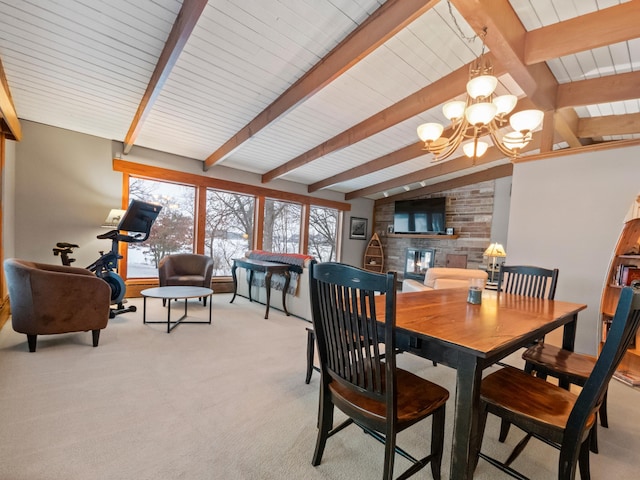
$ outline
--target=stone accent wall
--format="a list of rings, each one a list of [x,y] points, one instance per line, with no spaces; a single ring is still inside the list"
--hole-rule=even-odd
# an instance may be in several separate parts
[[[490,243],[495,191],[495,181],[484,182],[438,193],[413,197],[418,198],[446,197],[446,227],[453,227],[455,234],[460,236],[456,239],[432,239],[397,237],[388,235],[388,227],[393,225],[394,202],[383,203],[376,206],[374,212],[374,225],[383,245],[385,266],[385,270],[397,271],[399,280],[403,278],[406,248],[435,248],[435,266],[444,267],[447,254],[467,254],[467,268],[477,268],[485,263],[483,253]]]

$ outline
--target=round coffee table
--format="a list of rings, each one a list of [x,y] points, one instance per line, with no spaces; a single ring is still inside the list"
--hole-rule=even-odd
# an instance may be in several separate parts
[[[143,324],[163,323],[167,323],[167,333],[169,333],[178,325],[182,323],[206,323],[211,324],[212,316],[212,299],[209,298],[209,318],[208,322],[202,321],[187,321],[183,320],[187,317],[187,300],[191,298],[196,298],[210,297],[214,292],[212,289],[203,287],[183,286],[163,286],[142,290],[141,293],[143,297]],[[167,321],[146,321],[146,303],[147,297],[163,299],[168,300],[167,315]],[[177,320],[171,321],[171,299],[184,299],[184,314]]]

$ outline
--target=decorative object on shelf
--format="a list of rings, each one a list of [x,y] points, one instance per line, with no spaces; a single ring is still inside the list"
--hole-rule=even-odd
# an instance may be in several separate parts
[[[350,222],[349,239],[355,239],[366,240],[368,220],[365,218],[351,217]]]
[[[461,144],[465,155],[475,160],[487,151],[489,144],[479,139],[488,135],[500,152],[510,158],[517,158],[522,149],[532,140],[532,133],[543,121],[543,111],[534,109],[523,110],[508,117],[517,104],[517,96],[510,94],[496,96],[495,91],[499,80],[493,74],[493,67],[485,56],[485,38],[487,34],[486,26],[481,35],[482,47],[480,56],[471,64],[470,69],[466,100],[456,100],[445,103],[442,108],[444,116],[451,121],[451,126],[446,135],[450,136],[443,136],[444,128],[442,124],[433,122],[423,124],[417,127],[418,136],[424,143],[424,150],[434,155],[434,161],[444,160],[453,154]],[[509,123],[513,131],[509,133],[500,132]],[[464,140],[471,140],[463,145]]]
[[[447,227],[445,231],[446,235],[454,235],[454,228],[452,227]]]
[[[384,258],[382,246],[378,235],[374,233],[367,246],[364,257],[363,268],[373,272],[382,273],[384,265]]]
[[[494,276],[497,269],[497,258],[502,258],[506,257],[506,253],[503,246],[498,243],[491,243],[489,247],[485,251],[483,254],[488,260],[492,259],[491,265],[488,265],[487,269],[490,273],[490,277],[489,282],[495,282]]]

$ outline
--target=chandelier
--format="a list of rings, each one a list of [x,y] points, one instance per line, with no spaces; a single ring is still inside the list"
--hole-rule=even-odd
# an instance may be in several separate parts
[[[488,135],[501,153],[510,158],[515,158],[532,139],[532,132],[542,123],[543,112],[539,110],[524,110],[509,116],[517,104],[517,97],[511,94],[495,95],[498,80],[493,74],[493,67],[485,56],[485,39],[487,31],[486,26],[481,34],[482,46],[481,54],[470,66],[469,80],[466,86],[466,101],[458,100],[448,102],[443,105],[443,114],[451,123],[452,133],[450,137],[443,136],[444,126],[438,123],[422,123],[417,129],[418,136],[424,143],[423,149],[434,155],[434,161],[444,160],[454,153],[461,145],[466,156],[475,160],[487,151],[489,144],[479,139]],[[501,131],[508,123],[513,131],[503,134]]]

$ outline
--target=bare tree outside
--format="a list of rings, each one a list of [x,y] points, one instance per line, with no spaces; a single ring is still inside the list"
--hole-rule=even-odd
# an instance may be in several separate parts
[[[132,177],[129,186],[129,196],[131,200],[135,199],[159,204],[163,207],[152,227],[149,238],[145,242],[129,244],[128,254],[127,273],[129,278],[157,277],[157,268],[159,260],[166,255],[174,253],[193,253],[194,235],[194,218],[195,188],[191,186],[168,183]]]
[[[319,262],[332,261],[336,261],[337,257],[337,241],[338,223],[340,215],[338,210],[321,207],[311,206],[310,210],[308,240],[308,254],[314,256]]]
[[[129,278],[147,278],[157,276],[157,264],[163,256],[175,253],[189,253],[194,251],[195,213],[195,186],[131,177],[129,188],[129,198],[161,204],[162,209],[153,226],[148,241],[136,244],[129,244],[127,270]],[[321,261],[337,260],[338,231],[341,215],[338,210],[309,205],[309,232],[301,232],[302,218],[302,204],[266,199],[265,204],[262,246],[263,250],[279,253],[301,253],[302,234],[308,235],[308,253]],[[256,200],[255,196],[225,191],[207,189],[206,200],[204,253],[214,259],[214,276],[230,276],[234,258],[241,257],[256,244],[254,223]]]
[[[269,251],[279,253],[300,253],[300,248],[301,218],[302,212],[302,206],[298,204],[271,199],[266,199],[265,204],[265,208],[263,236],[263,249]]]
[[[230,275],[233,259],[243,256],[245,252],[251,249],[253,244],[253,230],[255,203],[255,197],[208,189],[207,194],[205,244],[205,253],[214,259],[214,276]]]

